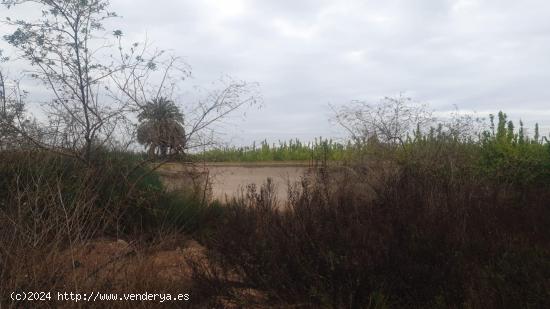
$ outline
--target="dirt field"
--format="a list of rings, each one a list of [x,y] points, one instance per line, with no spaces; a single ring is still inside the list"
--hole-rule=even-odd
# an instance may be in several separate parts
[[[288,184],[297,182],[309,169],[304,166],[208,166],[212,180],[213,198],[223,201],[234,196],[248,185],[253,183],[260,187],[269,177],[273,180],[278,197],[282,198],[286,197]]]
[[[224,201],[236,196],[250,184],[255,184],[259,187],[269,178],[273,179],[278,198],[286,198],[288,185],[300,181],[301,176],[310,171],[310,166],[306,163],[254,163],[250,164],[242,163],[235,164],[231,163],[213,163],[192,166],[172,163],[162,167],[160,172],[163,177],[163,181],[169,190],[175,190],[204,185],[207,176],[211,182],[212,186],[212,198],[217,200]]]

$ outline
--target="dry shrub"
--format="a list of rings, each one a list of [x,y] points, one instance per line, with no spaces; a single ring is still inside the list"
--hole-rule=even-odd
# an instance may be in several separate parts
[[[0,304],[15,305],[6,298],[14,291],[49,291],[88,292],[92,291],[137,293],[142,292],[181,293],[189,284],[189,279],[177,275],[172,281],[162,261],[173,261],[177,269],[182,270],[185,254],[177,251],[177,247],[184,247],[181,241],[169,241],[168,233],[184,229],[178,222],[167,221],[167,216],[173,213],[175,206],[188,203],[164,192],[157,177],[138,165],[132,158],[125,154],[110,153],[98,154],[90,164],[44,152],[0,151],[0,296]],[[123,238],[138,241],[139,245],[129,246],[115,240]],[[202,210],[195,206],[185,209],[187,215],[196,214]],[[133,304],[122,302],[116,306],[128,307]],[[51,303],[42,306],[56,307],[61,304]],[[144,306],[159,306],[151,303]],[[62,305],[71,307],[70,302]],[[166,208],[165,203],[174,207]]]
[[[291,305],[304,307],[373,308],[395,307],[542,308],[550,306],[550,236],[546,228],[550,223],[550,191],[547,183],[539,183],[528,188],[493,181],[467,169],[468,152],[457,155],[449,148],[447,156],[426,156],[400,163],[385,162],[369,166],[364,163],[332,172],[321,169],[316,177],[304,180],[300,190],[290,190],[289,199],[284,205],[278,205],[269,182],[259,192],[251,186],[246,197],[232,202],[216,234],[208,242],[210,266],[194,268],[199,291],[204,299],[216,300],[220,297],[238,299],[235,287],[259,290],[266,294],[271,305]]]

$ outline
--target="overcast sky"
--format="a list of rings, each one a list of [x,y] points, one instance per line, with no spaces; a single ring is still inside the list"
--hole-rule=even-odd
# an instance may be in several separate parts
[[[227,129],[227,138],[238,145],[265,138],[271,140],[295,138],[309,140],[316,136],[342,136],[329,122],[330,110],[327,104],[340,105],[353,100],[369,100],[375,102],[385,96],[393,96],[402,93],[418,101],[429,103],[437,111],[451,110],[455,104],[462,110],[476,110],[481,117],[504,109],[515,121],[521,118],[528,124],[540,123],[547,127],[550,123],[550,0],[415,0],[354,1],[290,0],[256,1],[247,0],[111,0],[112,9],[124,18],[117,23],[128,39],[142,41],[145,35],[157,46],[182,56],[193,67],[193,78],[189,83],[199,85],[213,81],[225,73],[235,78],[260,83],[264,104],[262,109],[251,109],[245,121],[237,121]]]

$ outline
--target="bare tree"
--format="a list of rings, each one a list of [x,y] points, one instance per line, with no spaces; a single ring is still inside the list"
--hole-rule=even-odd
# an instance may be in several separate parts
[[[180,143],[183,147],[173,148],[180,153],[207,146],[212,145],[217,127],[229,116],[245,106],[261,105],[261,97],[258,84],[235,80],[229,77],[224,77],[215,85],[215,89],[208,90],[207,94],[196,101],[188,101],[182,102],[178,97],[182,89],[181,84],[191,76],[191,67],[180,58],[157,50],[149,57],[155,62],[148,62],[144,65],[138,66],[125,63],[128,59],[136,58],[140,59],[147,54],[147,44],[142,45],[133,44],[128,53],[119,55],[121,65],[124,69],[110,75],[112,83],[111,96],[114,100],[121,100],[139,114],[143,113],[149,106],[151,102],[157,102],[162,99],[175,103],[182,116],[181,122],[185,127],[185,143]],[[125,50],[121,45],[118,50]]]
[[[4,116],[6,112],[6,91],[4,75],[2,68],[1,66],[0,68],[0,103],[2,104],[1,115]],[[8,59],[3,57],[3,52],[4,51],[0,50],[0,63],[7,61]]]
[[[42,81],[52,93],[53,99],[46,107],[49,123],[47,127],[49,135],[45,141],[32,140],[37,146],[49,149],[53,149],[88,162],[95,147],[100,147],[114,137],[117,124],[126,119],[127,104],[106,99],[108,94],[105,88],[110,76],[129,67],[140,69],[151,65],[152,59],[138,58],[128,59],[123,63],[106,62],[101,51],[114,45],[107,43],[121,36],[121,31],[115,30],[111,39],[103,34],[105,30],[102,25],[105,20],[117,16],[108,10],[108,0],[3,0],[2,4],[9,8],[15,5],[27,5],[29,9],[42,11],[42,17],[35,20],[9,20],[5,23],[16,28],[11,34],[5,36],[6,41],[18,50],[20,57],[27,60],[32,66],[31,76]]]
[[[184,112],[186,137],[183,151],[210,143],[216,125],[229,115],[245,105],[258,103],[259,97],[257,84],[231,80],[227,81],[218,89],[213,91],[203,100],[196,102],[178,102],[176,97],[182,82],[190,76],[190,67],[179,57],[169,55],[162,50],[154,49],[146,41],[125,46],[122,31],[116,30],[109,35],[102,25],[106,20],[118,16],[108,10],[108,0],[1,0],[5,6],[24,5],[42,11],[42,17],[36,20],[8,20],[6,24],[15,28],[11,34],[5,36],[6,41],[17,49],[20,57],[27,60],[32,66],[31,76],[42,81],[53,95],[53,100],[45,105],[48,118],[47,136],[39,141],[22,131],[36,146],[57,151],[89,163],[92,151],[103,146],[119,144],[116,138],[125,135],[119,131],[127,130],[147,104],[162,97],[178,103]],[[125,143],[125,148],[135,141],[137,127],[133,125],[133,138]]]
[[[394,98],[390,97],[386,97],[377,104],[373,104],[363,101],[352,101],[351,104],[338,108],[332,107],[334,113],[333,120],[347,131],[353,140],[360,143],[364,143],[373,138],[390,145],[404,145],[407,135],[420,128],[424,128],[432,124],[435,120],[431,112],[425,104],[419,104],[414,102],[409,98],[401,95]]]
[[[439,135],[443,135],[447,138],[457,141],[469,141],[478,140],[488,128],[484,118],[477,116],[475,113],[461,112],[456,105],[455,110],[449,113],[449,115],[443,119],[439,120],[439,124],[436,130]],[[432,129],[430,134],[433,134],[434,129]]]
[[[258,83],[251,83],[244,81],[237,81],[230,78],[226,78],[221,80],[220,84],[217,89],[209,91],[205,97],[194,104],[188,109],[187,124],[187,144],[186,148],[189,150],[200,148],[208,147],[216,143],[214,136],[222,130],[221,123],[230,115],[245,106],[261,106],[262,100]]]
[[[25,99],[28,93],[21,88],[20,79],[9,78],[1,66],[0,69],[0,150],[13,149],[19,146],[26,146],[22,139],[21,131],[25,130],[37,138],[39,136],[36,123],[29,118],[25,116]],[[10,59],[2,56],[2,52],[0,49],[0,64],[6,62]]]

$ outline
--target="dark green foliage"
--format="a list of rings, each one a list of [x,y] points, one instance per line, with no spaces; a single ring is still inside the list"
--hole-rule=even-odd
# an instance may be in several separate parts
[[[164,194],[158,204],[162,205],[163,213],[160,221],[163,227],[174,228],[178,231],[188,234],[197,234],[200,238],[200,234],[209,233],[209,229],[213,229],[217,220],[223,215],[223,206],[217,202],[210,203],[201,199],[201,198],[179,192]]]
[[[182,123],[183,121],[183,115],[173,101],[163,97],[161,97],[148,102],[143,106],[141,111],[138,115],[138,121],[144,121],[146,120],[151,121],[155,121],[159,122],[165,120],[169,120],[176,121]]]
[[[170,194],[165,192],[158,176],[145,165],[141,164],[142,155],[123,152],[95,152],[91,158],[92,167],[78,160],[45,152],[19,152],[0,152],[0,210],[5,214],[10,214],[17,209],[28,212],[27,220],[41,220],[45,222],[59,221],[62,225],[65,215],[85,213],[87,217],[82,220],[80,230],[86,231],[85,238],[93,237],[114,236],[120,237],[121,234],[139,234],[153,232],[159,228],[181,230],[188,232],[196,232],[208,218],[215,217],[216,212],[215,207],[208,207],[208,203],[200,203],[183,195]]]
[[[150,208],[154,206],[155,197],[162,193],[162,186],[157,176],[143,168],[136,168],[135,157],[119,153],[95,153],[91,159],[92,167],[78,160],[45,152],[32,151],[27,152],[19,151],[17,152],[1,152],[1,181],[0,204],[4,213],[10,213],[17,207],[29,212],[29,216],[33,216],[37,208],[41,209],[40,220],[60,220],[57,216],[64,212],[71,213],[86,212],[90,217],[81,223],[94,226],[92,234],[99,233],[110,234],[132,232],[137,226],[133,223],[142,221],[139,217],[147,217]]]
[[[149,156],[152,157],[158,152],[161,156],[165,156],[173,151],[182,151],[186,145],[186,137],[183,125],[184,120],[183,115],[174,102],[163,97],[160,97],[148,102],[143,106],[141,111],[138,116],[140,123],[137,132],[137,141],[149,148]]]
[[[541,143],[537,125],[536,123],[535,134],[531,140],[525,133],[522,122],[520,122],[520,129],[518,133],[515,133],[513,123],[509,120],[506,135],[497,133],[496,135],[486,131],[480,142],[474,145],[479,149],[479,159],[477,169],[486,176],[500,182],[520,184],[526,186],[550,182],[550,144],[546,143]],[[499,112],[499,129],[505,125],[507,120],[505,114]]]

